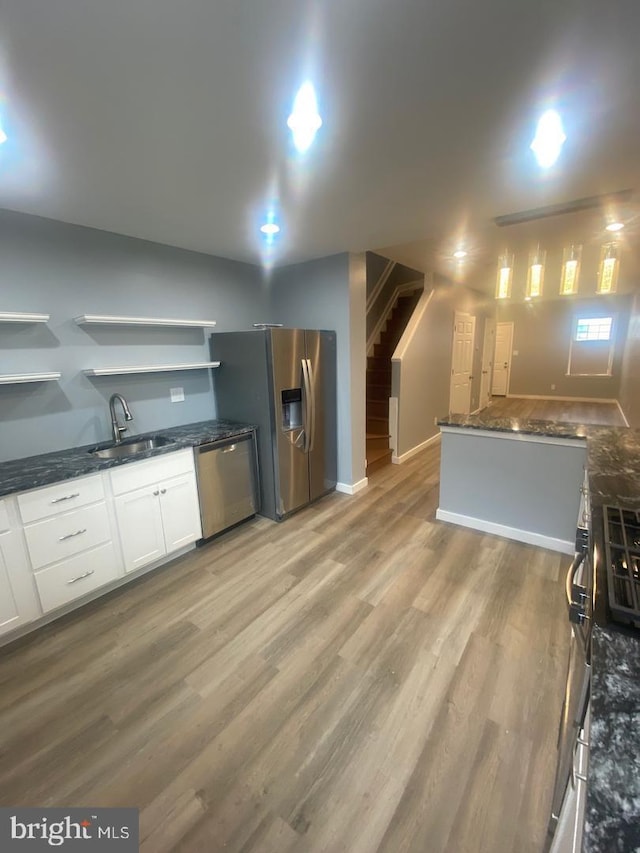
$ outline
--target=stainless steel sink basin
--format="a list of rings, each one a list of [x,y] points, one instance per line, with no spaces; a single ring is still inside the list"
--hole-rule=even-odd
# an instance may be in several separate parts
[[[121,458],[136,455],[157,448],[175,444],[174,440],[161,436],[152,436],[142,439],[131,439],[115,444],[97,447],[89,451],[93,455],[105,459]]]

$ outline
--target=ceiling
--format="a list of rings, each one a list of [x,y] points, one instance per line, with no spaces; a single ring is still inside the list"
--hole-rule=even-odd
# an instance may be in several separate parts
[[[0,206],[239,260],[284,264],[346,251],[376,250],[419,269],[451,270],[450,255],[460,240],[472,249],[463,277],[493,265],[506,231],[492,224],[497,215],[640,186],[640,49],[640,3],[633,0],[543,0],[530,3],[498,0],[244,0],[4,0],[0,4],[0,120],[9,138],[0,148]],[[307,77],[315,83],[324,124],[308,154],[296,156],[285,124],[296,89]],[[538,115],[551,104],[562,112],[568,138],[558,163],[543,175],[529,149]],[[269,259],[257,229],[271,204],[283,228]],[[601,231],[601,217],[592,213],[582,220],[590,234]],[[622,211],[633,222],[626,239],[635,245],[635,202]],[[536,233],[537,225],[517,226],[523,246]],[[555,235],[565,224],[555,217],[550,230]]]

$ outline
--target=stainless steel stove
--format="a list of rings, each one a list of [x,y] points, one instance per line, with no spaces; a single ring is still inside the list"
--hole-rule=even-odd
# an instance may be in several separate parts
[[[607,582],[608,602],[612,620],[640,629],[640,512],[615,506],[603,506],[604,522],[605,558]]]

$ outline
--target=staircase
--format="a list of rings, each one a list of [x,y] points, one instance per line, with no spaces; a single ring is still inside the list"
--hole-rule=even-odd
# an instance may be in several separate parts
[[[367,476],[390,463],[392,451],[389,447],[389,398],[391,394],[391,358],[412,313],[421,295],[421,291],[416,291],[406,296],[400,296],[387,320],[385,330],[381,333],[380,342],[374,345],[374,355],[367,357],[366,384],[366,470]]]

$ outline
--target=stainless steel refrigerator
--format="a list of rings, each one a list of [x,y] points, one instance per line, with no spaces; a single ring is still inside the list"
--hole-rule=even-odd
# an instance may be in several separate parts
[[[274,328],[241,332],[214,333],[210,338],[211,358],[222,363],[214,375],[214,388],[218,418],[255,424],[258,428],[258,451],[261,503],[260,513],[277,521],[335,488],[337,476],[336,371],[336,334],[332,331]]]

